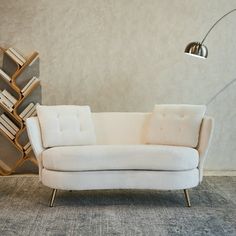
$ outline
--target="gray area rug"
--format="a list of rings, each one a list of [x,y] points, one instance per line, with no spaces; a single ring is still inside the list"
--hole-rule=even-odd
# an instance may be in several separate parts
[[[59,191],[56,200],[54,209],[47,206],[51,190],[39,183],[37,177],[0,177],[0,236],[17,235],[88,235],[94,236],[98,235],[102,236],[109,235],[123,235],[127,236],[140,235],[150,236],[155,235],[228,235],[236,235],[236,177],[206,177],[201,185],[190,191],[190,195],[192,203],[192,208],[185,207],[184,195],[182,191],[138,191],[134,190],[84,191]]]

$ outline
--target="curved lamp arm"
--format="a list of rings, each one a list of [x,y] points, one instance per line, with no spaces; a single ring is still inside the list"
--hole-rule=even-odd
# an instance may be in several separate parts
[[[199,57],[204,59],[207,58],[208,54],[208,50],[207,48],[203,43],[209,34],[216,25],[224,18],[228,15],[235,11],[236,11],[236,9],[232,9],[232,10],[225,14],[214,23],[211,28],[210,28],[201,42],[192,42],[187,45],[185,49],[185,53],[192,56]]]
[[[228,15],[235,11],[236,11],[236,9],[232,9],[232,10],[225,14],[214,23],[211,28],[210,28],[201,42],[202,45],[203,43],[209,34],[216,25],[224,18]]]
[[[207,105],[208,105],[220,94],[225,90],[231,85],[235,82],[236,82],[236,78],[234,79],[229,82],[221,89],[212,97],[210,98],[206,104]]]

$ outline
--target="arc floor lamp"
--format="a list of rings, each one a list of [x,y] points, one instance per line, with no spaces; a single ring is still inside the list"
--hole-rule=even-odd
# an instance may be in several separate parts
[[[232,9],[232,10],[223,15],[223,16],[216,21],[208,31],[201,42],[192,42],[187,45],[184,52],[189,55],[204,59],[206,59],[208,55],[208,51],[207,47],[203,44],[205,40],[214,27],[224,18],[228,15],[236,11],[236,9]],[[208,101],[206,105],[207,105],[212,102],[215,98],[227,88],[231,85],[236,81],[236,78],[227,83],[220,91],[219,91]]]

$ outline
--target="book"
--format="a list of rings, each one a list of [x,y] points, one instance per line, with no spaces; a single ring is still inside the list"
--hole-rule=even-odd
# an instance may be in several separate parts
[[[4,120],[1,116],[0,118],[0,122],[4,127],[8,129],[8,131],[12,132],[10,133],[14,135],[16,134],[16,131]]]
[[[1,68],[0,70],[0,75],[8,82],[12,81],[11,80],[11,77],[5,73]]]
[[[16,56],[24,63],[26,62],[26,60],[21,54],[17,52],[14,48],[10,47],[9,50]]]
[[[22,93],[26,91],[24,90],[28,90],[27,89],[37,78],[36,77],[32,77],[30,80],[24,87],[21,91]]]
[[[0,98],[0,103],[10,112],[14,111],[13,110],[13,108],[12,107],[7,105],[5,101],[6,100],[4,100]]]
[[[4,101],[7,105],[8,106],[11,108],[13,107],[13,103],[1,93],[0,94],[0,99]]]
[[[6,54],[10,57],[17,63],[21,66],[23,66],[24,63],[14,54],[8,49],[7,51],[6,49]]]
[[[37,111],[35,110],[31,115],[31,117],[33,117],[37,115]]]
[[[7,90],[3,90],[2,93],[4,96],[14,104],[17,102],[17,99],[10,94]]]
[[[30,103],[19,115],[22,119],[34,106],[34,103]]]
[[[13,140],[14,139],[14,135],[12,135],[0,122],[0,128],[9,138]]]
[[[26,91],[25,89],[23,93],[22,93],[24,97],[34,86],[34,85],[40,81],[41,80],[37,78],[26,88]]]
[[[2,114],[1,117],[13,128],[16,132],[20,130],[19,129],[5,114]]]
[[[35,105],[23,118],[24,121],[26,121],[26,119],[32,116],[35,116],[37,114]]]
[[[22,148],[25,150],[26,150],[31,146],[30,142],[29,142]]]
[[[32,148],[30,145],[29,148],[24,152],[27,154],[29,154],[31,152]]]

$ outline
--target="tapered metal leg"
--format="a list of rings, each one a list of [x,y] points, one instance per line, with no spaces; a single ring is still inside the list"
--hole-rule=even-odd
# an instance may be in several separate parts
[[[188,207],[191,207],[191,204],[189,194],[188,189],[184,189],[184,193],[186,202]]]
[[[53,207],[55,198],[56,197],[57,189],[53,189],[52,192],[50,200],[49,207]]]

